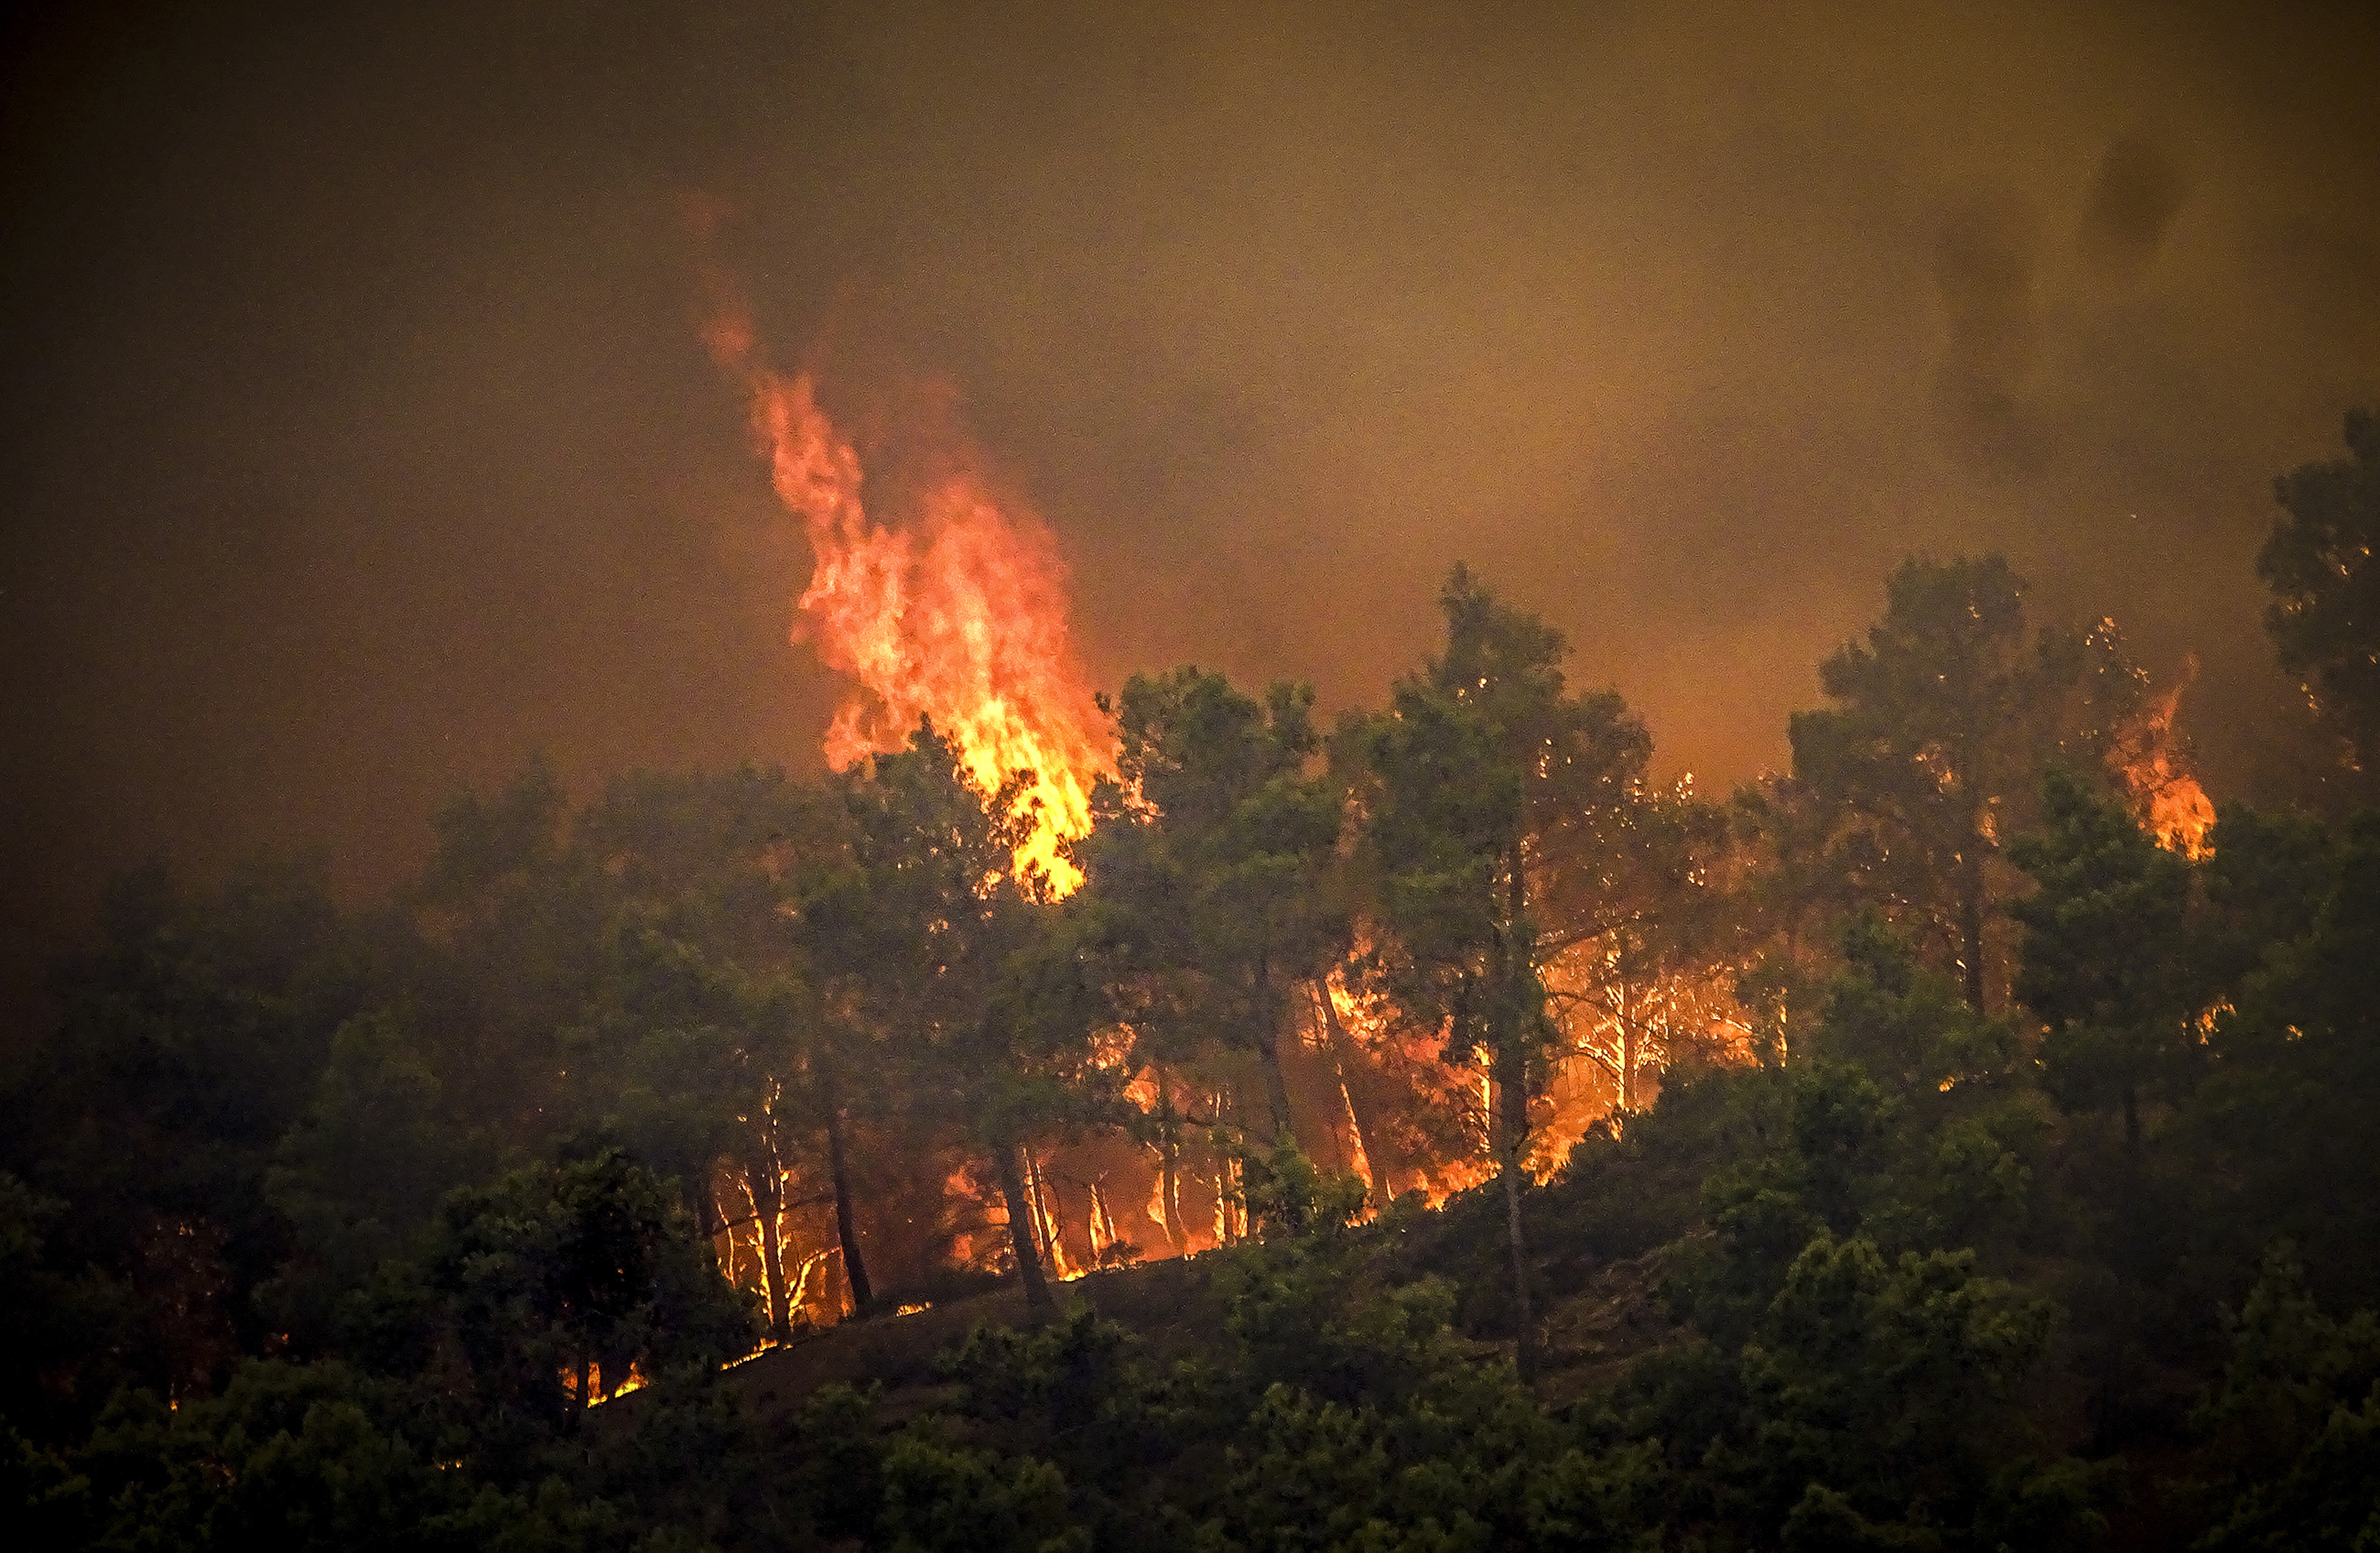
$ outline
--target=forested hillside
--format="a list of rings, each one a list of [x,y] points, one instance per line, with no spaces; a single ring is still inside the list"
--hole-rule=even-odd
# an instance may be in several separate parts
[[[1373,707],[1324,722],[1298,685],[1251,692],[1194,666],[1135,677],[1101,705],[1116,751],[1059,879],[1037,862],[1035,772],[984,789],[942,729],[815,783],[761,770],[630,773],[577,798],[543,766],[439,810],[431,863],[384,901],[341,905],[306,861],[263,861],[200,888],[152,868],[117,880],[82,954],[56,968],[57,1028],[7,1079],[0,1181],[0,1398],[9,1521],[24,1547],[696,1549],[2260,1548],[2380,1547],[2380,816],[2350,801],[2380,752],[2380,421],[2355,415],[2346,457],[2287,475],[2264,571],[2273,638],[2339,757],[2327,807],[2210,802],[2175,731],[2178,695],[2131,660],[2115,622],[2037,619],[2005,559],[1912,560],[1888,577],[1874,627],[1821,665],[1826,702],[1791,721],[1792,770],[1722,799],[1650,779],[1652,734],[1617,695],[1566,677],[1594,658],[1456,565],[1442,590],[1443,645]]]

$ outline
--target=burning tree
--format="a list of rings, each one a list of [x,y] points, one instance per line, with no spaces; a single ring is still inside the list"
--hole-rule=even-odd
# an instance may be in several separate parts
[[[839,783],[852,824],[849,858],[814,882],[804,909],[819,945],[849,976],[855,1010],[880,1031],[887,1066],[877,1082],[904,1091],[925,1122],[953,1129],[998,1180],[1017,1268],[1034,1306],[1050,1304],[1020,1151],[1037,1137],[1112,1114],[1120,1080],[1089,1038],[1105,1008],[1052,899],[1048,878],[1020,852],[1039,822],[1032,771],[1014,771],[992,793],[978,786],[963,755],[929,722],[921,722],[905,750],[878,757]]]
[[[796,876],[836,855],[838,817],[815,790],[750,769],[713,776],[643,777],[617,782],[574,824],[570,845],[613,902],[595,980],[568,1036],[577,1115],[632,1142],[641,1157],[685,1181],[730,1273],[748,1265],[766,1295],[771,1334],[782,1341],[806,1303],[839,1315],[844,1292],[860,1307],[872,1296],[848,1167],[848,1069],[866,1060],[864,1032],[834,1017],[796,927]],[[835,1231],[830,1245],[813,1251],[799,1223],[808,1208],[832,1207]],[[842,1273],[841,1291],[825,1276],[811,1296],[808,1272]],[[801,1190],[823,1176],[827,1190]]]
[[[1565,1035],[1540,1156],[1541,1169],[1549,1170],[1593,1120],[1611,1110],[1635,1111],[1647,1103],[1641,1078],[1689,1052],[1707,1058],[1734,1053],[1742,1046],[1747,1024],[1736,1000],[1736,981],[1752,961],[1740,904],[1730,893],[1740,860],[1723,811],[1695,798],[1688,778],[1665,792],[1633,780],[1620,799],[1578,816],[1563,848],[1548,848],[1547,918],[1560,927],[1548,936],[1546,977],[1551,1012]]]
[[[1557,950],[1579,931],[1569,918],[1594,892],[1564,892],[1555,881],[1566,870],[1591,866],[1648,759],[1651,741],[1614,691],[1568,695],[1560,665],[1566,649],[1560,632],[1501,604],[1458,564],[1439,596],[1449,630],[1446,652],[1395,686],[1389,711],[1347,726],[1342,743],[1361,766],[1359,792],[1378,931],[1373,962],[1408,1019],[1440,1034],[1449,1063],[1485,1065],[1489,1091],[1489,1132],[1504,1190],[1523,1377],[1533,1374],[1535,1354],[1521,1210],[1531,1103],[1560,1031],[1548,1013],[1545,973]]]
[[[2042,774],[2052,763],[2101,770],[2122,726],[2140,713],[2146,679],[2126,658],[2111,622],[2087,632],[2048,627],[2028,636],[2022,600],[2025,585],[2000,555],[1940,564],[1909,560],[1888,579],[1887,613],[1863,643],[1851,643],[1821,664],[1821,684],[1836,708],[1795,713],[1790,724],[1795,792],[1766,806],[1792,850],[1786,866],[1817,875],[1808,894],[1840,909],[1860,903],[1879,906],[1940,964],[1955,968],[1972,1008],[1986,1009],[1993,928],[2017,881],[1998,858],[2003,840],[2033,822]]]
[[[1187,667],[1161,676],[1135,675],[1111,707],[1119,734],[1118,780],[1104,779],[1094,794],[1095,831],[1073,854],[1084,868],[1120,1018],[1135,1031],[1144,1061],[1162,1067],[1189,1062],[1207,1047],[1253,1053],[1263,1070],[1271,1132],[1277,1140],[1294,1134],[1280,1046],[1293,1034],[1310,983],[1343,957],[1347,916],[1329,885],[1343,817],[1340,798],[1328,781],[1307,770],[1322,743],[1311,722],[1312,690],[1277,684],[1262,705],[1233,689],[1222,675]],[[1157,1109],[1170,1113],[1171,1098],[1160,1092]]]

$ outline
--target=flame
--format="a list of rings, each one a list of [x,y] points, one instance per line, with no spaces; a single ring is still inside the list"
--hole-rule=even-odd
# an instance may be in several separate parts
[[[2213,805],[2195,777],[2181,769],[2173,725],[2182,696],[2198,671],[2194,656],[2187,661],[2182,679],[2165,694],[2153,698],[2136,720],[2119,734],[2107,759],[2125,784],[2140,823],[2161,845],[2196,861],[2213,852],[2209,838],[2217,818]]]
[[[565,1391],[585,1407],[592,1408],[643,1389],[650,1383],[638,1364],[632,1362],[625,1376],[615,1384],[609,1384],[600,1362],[590,1361],[588,1368],[586,1396],[582,1398],[578,1395],[579,1377],[570,1366],[562,1366],[558,1372]]]
[[[1082,878],[1058,849],[1089,829],[1089,788],[1111,760],[1069,638],[1066,569],[1049,529],[1030,514],[996,502],[967,459],[931,484],[892,528],[872,521],[863,504],[860,456],[819,407],[812,375],[782,376],[760,358],[751,323],[740,309],[722,309],[704,331],[711,356],[749,391],[753,428],[781,502],[804,520],[817,565],[798,604],[795,641],[808,641],[829,667],[856,681],[860,690],[839,706],[824,740],[828,763],[838,771],[868,755],[902,749],[921,717],[931,717],[989,792],[1019,769],[1037,772],[1040,821],[1017,860],[1044,869],[1059,894],[1072,891]]]

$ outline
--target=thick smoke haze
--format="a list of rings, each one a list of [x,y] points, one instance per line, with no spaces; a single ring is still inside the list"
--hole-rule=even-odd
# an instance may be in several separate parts
[[[739,395],[705,358],[689,200],[703,200],[773,353],[816,365],[839,414],[938,394],[1059,535],[1074,572],[1075,635],[1097,682],[1193,660],[1249,681],[1305,677],[1332,707],[1371,700],[1433,645],[1435,588],[1457,557],[1570,634],[1578,680],[1616,685],[1651,724],[1660,769],[1715,791],[1786,763],[1786,714],[1817,700],[1815,663],[1879,613],[1884,575],[1905,555],[2007,551],[2047,616],[2112,613],[2159,676],[2204,664],[2184,711],[2218,797],[2289,782],[2290,689],[2272,668],[2253,567],[2277,472],[2338,452],[2341,411],[2380,399],[2380,25],[2342,6],[1894,6],[1797,15],[1755,6],[950,7],[546,4],[486,6],[84,6],[19,13],[6,33],[6,565],[0,569],[6,970],[13,1003],[84,919],[105,873],[155,853],[200,877],[255,846],[325,848],[342,888],[381,888],[421,858],[435,801],[544,751],[582,789],[625,766],[814,765],[838,686],[786,635],[809,558],[752,453]]]

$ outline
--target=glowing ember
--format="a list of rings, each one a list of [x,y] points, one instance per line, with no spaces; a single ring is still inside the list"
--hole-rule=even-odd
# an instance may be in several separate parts
[[[829,666],[858,682],[861,691],[840,706],[824,741],[829,764],[840,770],[867,755],[901,749],[923,715],[950,736],[987,791],[1021,768],[1038,772],[1043,821],[1018,858],[1046,869],[1062,894],[1079,883],[1080,873],[1056,854],[1060,843],[1087,831],[1089,788],[1111,757],[1068,638],[1065,569],[1048,529],[1030,515],[1002,509],[961,456],[958,470],[931,483],[893,528],[875,524],[863,508],[861,459],[819,408],[810,375],[782,376],[760,360],[747,318],[731,309],[705,330],[711,355],[750,391],[753,422],[781,502],[804,519],[817,566],[800,600],[796,640],[807,639]]]

